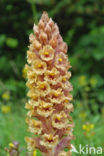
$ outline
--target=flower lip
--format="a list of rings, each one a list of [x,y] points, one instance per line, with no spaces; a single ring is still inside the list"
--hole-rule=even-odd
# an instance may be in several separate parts
[[[37,57],[35,53],[31,51],[27,51],[27,61],[29,64],[33,64],[32,63]]]
[[[34,138],[26,137],[25,136],[25,141],[26,141],[28,146],[28,150],[31,151],[35,148],[35,143]]]
[[[38,89],[41,95],[42,96],[46,96],[49,92],[50,88],[49,84],[45,81],[39,81],[37,84],[36,89]]]
[[[43,116],[47,117],[51,115],[54,110],[52,107],[53,105],[50,103],[42,101],[37,109],[37,113],[41,115],[42,116]]]
[[[38,59],[39,60],[35,60],[32,65],[34,73],[42,75],[45,71],[46,71],[47,67],[46,63]]]
[[[67,126],[68,122],[67,120],[67,116],[63,110],[60,114],[53,114],[52,119],[52,124],[54,128],[61,129]]]
[[[44,48],[40,50],[39,53],[42,60],[47,61],[51,61],[54,57],[54,49],[49,45],[47,45],[43,47]]]
[[[54,104],[60,104],[63,100],[63,93],[61,89],[57,89],[57,90],[52,89],[50,92],[50,98],[49,96],[50,101]]]
[[[43,138],[41,142],[40,140],[40,144],[44,146],[45,146],[50,149],[55,147],[57,145],[58,141],[58,135],[54,136],[53,134],[45,134],[41,137]]]
[[[47,70],[45,73],[45,77],[44,78],[49,84],[53,84],[53,85],[58,83],[59,79],[58,80],[59,75],[59,71],[55,68],[50,69],[52,70]]]
[[[27,123],[29,124],[29,131],[36,134],[41,134],[42,130],[42,123],[40,121],[32,119],[27,119]]]
[[[56,69],[57,68],[63,70],[65,70],[65,72],[67,68],[69,68],[68,58],[67,57],[63,52],[60,52],[60,53],[56,55],[55,62]]]

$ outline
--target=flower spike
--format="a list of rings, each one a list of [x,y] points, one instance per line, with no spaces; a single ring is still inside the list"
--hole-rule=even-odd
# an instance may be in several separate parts
[[[71,77],[71,72],[68,71],[71,67],[68,61],[67,50],[67,45],[63,40],[60,34],[59,29],[56,23],[54,23],[52,19],[47,16],[49,15],[45,12],[44,11],[38,25],[34,25],[33,29],[34,33],[29,36],[30,44],[29,49],[27,52],[27,60],[28,64],[26,65],[27,75],[27,82],[26,84],[29,89],[27,96],[30,98],[26,104],[26,109],[30,110],[28,111],[26,121],[28,125],[28,130],[34,135],[31,137],[26,137],[26,141],[28,146],[28,150],[34,153],[35,150],[38,149],[42,152],[43,156],[71,156],[71,140],[74,138],[72,133],[74,125],[70,114],[73,110],[73,106],[71,102],[72,100],[72,96],[69,92],[72,90],[72,86],[68,79]],[[64,151],[65,148],[69,148],[67,152]]]

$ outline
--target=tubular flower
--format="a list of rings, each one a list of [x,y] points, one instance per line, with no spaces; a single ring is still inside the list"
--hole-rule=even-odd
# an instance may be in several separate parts
[[[44,62],[39,59],[35,60],[34,61],[32,64],[33,71],[37,74],[40,74],[41,75],[46,71],[47,67],[46,63]]]
[[[45,61],[49,61],[53,59],[54,55],[54,49],[49,45],[47,45],[43,47],[44,48],[39,51],[39,52],[41,59]]]
[[[59,72],[56,68],[52,68],[52,70],[47,70],[45,73],[45,80],[50,84],[54,85],[58,83],[59,82],[59,78],[58,78],[60,73]]]
[[[47,117],[52,114],[53,110],[54,110],[52,106],[53,106],[51,103],[41,102],[38,108],[37,109],[37,113],[44,117]]]
[[[55,58],[55,64],[56,68],[63,70],[65,70],[69,68],[70,66],[69,65],[67,56],[62,52],[61,51],[58,55],[58,52]]]
[[[41,142],[40,140],[40,144],[44,146],[49,149],[55,148],[56,144],[57,146],[58,140],[58,135],[53,136],[53,134],[45,134],[41,137],[43,138]]]
[[[26,121],[28,125],[28,130],[34,135],[30,138],[26,137],[27,146],[29,151],[34,152],[34,150],[39,149],[44,156],[71,156],[71,140],[74,138],[72,133],[74,125],[70,114],[73,110],[73,106],[71,102],[72,100],[72,95],[69,93],[72,89],[72,85],[68,82],[71,76],[71,72],[68,71],[71,66],[68,61],[68,57],[66,53],[67,51],[67,46],[64,42],[59,32],[58,25],[53,22],[51,18],[49,18],[46,12],[44,12],[38,24],[39,25],[34,25],[33,29],[34,33],[29,36],[30,44],[29,49],[27,52],[27,61],[28,65],[25,66],[27,73],[27,80],[26,85],[29,89],[27,95],[29,98],[27,103],[25,107],[28,111]],[[65,148],[69,148],[67,152],[64,151]]]
[[[61,111],[61,113],[55,114],[53,114],[52,119],[52,124],[54,128],[60,129],[64,128],[68,126],[68,121],[67,116],[64,111]]]
[[[28,130],[33,133],[37,134],[41,134],[42,130],[42,123],[40,121],[32,119],[28,119],[27,117],[27,122],[29,126],[29,129]]]

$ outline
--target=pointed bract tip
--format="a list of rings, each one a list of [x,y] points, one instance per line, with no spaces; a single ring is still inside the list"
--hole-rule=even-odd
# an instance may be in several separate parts
[[[44,10],[41,18],[44,22],[47,22],[49,20],[48,13],[45,11]]]

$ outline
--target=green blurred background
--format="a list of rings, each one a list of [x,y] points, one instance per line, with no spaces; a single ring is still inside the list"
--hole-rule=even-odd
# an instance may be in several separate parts
[[[26,156],[26,146],[24,138],[27,134],[27,127],[25,123],[26,111],[24,107],[26,100],[25,74],[24,66],[26,62],[26,51],[29,44],[29,34],[32,33],[33,24],[37,22],[41,16],[41,15],[44,10],[48,12],[49,16],[57,23],[60,29],[60,32],[65,41],[68,45],[68,54],[72,67],[72,75],[71,82],[73,85],[74,89],[72,93],[74,97],[73,102],[75,110],[72,115],[75,123],[74,135],[76,136],[76,140],[72,142],[75,147],[79,150],[79,144],[92,146],[96,147],[101,146],[104,150],[104,133],[103,135],[104,127],[104,1],[96,0],[29,0],[0,0],[0,156],[5,156],[6,154],[4,148],[8,146],[9,143],[15,140],[19,141],[21,153],[20,156]],[[37,150],[37,155],[42,155],[38,152]],[[73,153],[73,156],[78,154]]]

